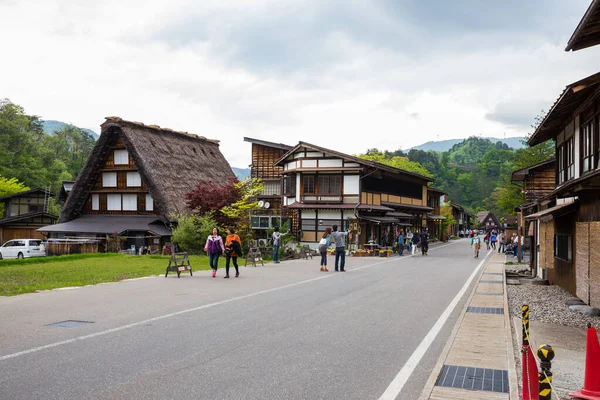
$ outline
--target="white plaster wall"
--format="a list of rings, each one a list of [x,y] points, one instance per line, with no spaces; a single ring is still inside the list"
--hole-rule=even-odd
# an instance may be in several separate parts
[[[317,166],[317,160],[303,160],[302,163],[302,167],[305,168],[316,168]]]
[[[316,211],[314,210],[302,210],[301,217],[303,219],[315,219],[316,217]],[[318,217],[322,218],[321,216]]]
[[[328,159],[324,160],[319,160],[319,167],[343,167],[343,161],[340,159]]]
[[[307,151],[306,156],[310,158],[313,157],[323,157],[323,153],[317,152],[308,152]]]
[[[290,162],[286,163],[285,168],[286,170],[293,169],[297,168],[297,162],[295,161]]]
[[[344,194],[359,194],[359,176],[357,175],[345,175],[344,178]]]
[[[343,218],[346,219],[351,218],[349,219],[353,219],[355,218],[353,210],[344,210],[343,214]]]
[[[319,211],[318,215],[319,219],[340,219],[341,217],[341,212],[338,210],[319,210]]]
[[[360,167],[360,165],[356,163],[347,163],[346,162],[345,167],[349,167],[356,168]]]
[[[300,202],[301,192],[301,176],[302,175],[298,174],[296,176],[296,201],[299,202]]]

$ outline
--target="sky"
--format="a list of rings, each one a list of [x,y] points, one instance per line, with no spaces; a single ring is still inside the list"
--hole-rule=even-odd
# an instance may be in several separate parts
[[[225,0],[213,1],[183,0],[105,0],[101,2],[74,0],[0,0],[0,96],[25,107],[25,112],[99,131],[105,116],[115,116],[219,139],[222,151],[232,167],[247,167],[250,162],[250,144],[243,141],[243,136],[293,145],[301,140],[354,155],[372,148],[389,150],[404,149],[429,141],[477,136],[508,137],[528,135],[536,115],[548,110],[566,85],[598,71],[599,47],[567,54],[563,49],[591,0],[454,0],[360,0]]]

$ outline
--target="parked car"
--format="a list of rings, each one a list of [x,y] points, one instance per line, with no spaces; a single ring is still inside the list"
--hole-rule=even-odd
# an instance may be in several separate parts
[[[0,259],[5,259],[16,258],[20,259],[34,257],[46,256],[45,246],[41,239],[16,239],[14,240],[10,240],[0,247]]]

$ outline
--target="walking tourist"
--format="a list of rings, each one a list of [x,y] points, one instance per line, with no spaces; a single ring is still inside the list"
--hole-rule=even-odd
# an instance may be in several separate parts
[[[481,245],[481,240],[477,233],[478,232],[474,232],[473,236],[471,239],[471,248],[474,248],[474,258],[478,258]]]
[[[422,231],[420,240],[422,253],[423,256],[427,256],[428,250],[428,242],[429,238],[428,229],[426,228]]]
[[[335,271],[345,272],[345,250],[344,237],[348,235],[348,232],[342,232],[338,231],[337,225],[334,225],[333,228],[332,236],[334,240],[335,244]]]
[[[504,253],[505,249],[505,240],[506,240],[504,231],[500,231],[499,235],[498,236],[498,253]]]
[[[280,227],[276,226],[272,235],[273,251],[273,259],[274,263],[279,263],[279,251],[281,244],[281,237],[289,234],[289,230],[285,233],[280,233],[279,231]]]
[[[407,250],[410,252],[412,252],[412,240],[414,235],[413,234],[411,230],[412,229],[409,229],[407,234],[406,237]]]
[[[490,248],[490,232],[486,232],[485,236],[484,237],[484,241],[486,245],[486,249],[489,250]]]
[[[490,238],[491,248],[495,250],[496,248],[496,244],[497,238],[496,231],[492,231],[490,235]]]
[[[403,254],[405,243],[404,234],[403,236],[403,231],[400,231],[400,232],[397,239],[398,247],[398,252],[401,257]]]
[[[418,247],[419,247],[420,237],[420,236],[417,231],[417,233],[413,235],[412,242],[412,257],[414,257]]]
[[[212,231],[212,234],[208,236],[204,249],[204,251],[208,252],[209,258],[209,264],[212,269],[212,278],[216,277],[216,273],[218,268],[218,260],[220,255],[225,251],[223,242],[222,238],[219,234],[219,230],[215,227]]]
[[[241,240],[239,236],[235,233],[235,229],[231,226],[227,231],[228,234],[226,238],[225,247],[226,270],[226,274],[224,278],[229,278],[230,261],[231,263],[231,260],[236,271],[235,278],[239,277],[239,269],[237,261],[238,258],[241,254]]]
[[[327,265],[327,250],[330,245],[331,241],[331,228],[326,228],[319,243],[318,250],[321,256],[320,271],[328,272]]]

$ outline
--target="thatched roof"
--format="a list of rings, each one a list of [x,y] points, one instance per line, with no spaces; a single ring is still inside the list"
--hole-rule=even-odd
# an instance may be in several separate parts
[[[60,218],[60,222],[66,222],[75,219],[81,214],[89,189],[93,186],[109,152],[110,147],[120,137],[138,169],[141,177],[145,182],[154,201],[154,206],[160,213],[163,218],[169,219],[172,213],[179,213],[188,211],[185,194],[201,183],[208,181],[219,182],[235,178],[233,171],[219,149],[219,141],[184,132],[179,132],[157,126],[123,120],[118,117],[107,117],[105,122],[101,125],[101,134],[86,163],[79,175],[67,200]]]

